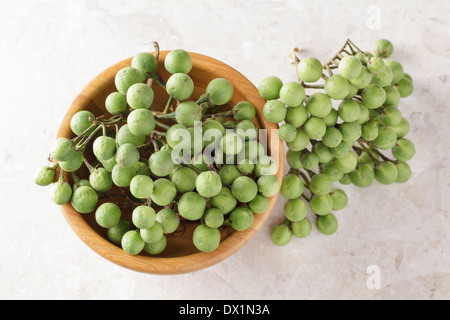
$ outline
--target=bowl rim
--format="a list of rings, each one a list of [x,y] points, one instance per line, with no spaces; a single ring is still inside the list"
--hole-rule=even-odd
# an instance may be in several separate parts
[[[251,227],[243,231],[235,231],[221,242],[218,248],[211,252],[198,252],[184,256],[172,257],[158,257],[139,255],[129,255],[96,232],[86,221],[81,214],[74,210],[70,202],[60,207],[64,217],[71,228],[80,239],[91,249],[102,257],[119,266],[142,273],[165,275],[189,273],[210,267],[224,260],[234,254],[250,241],[266,222],[277,200],[279,192],[269,199],[269,208],[265,213],[257,214]],[[262,115],[262,107],[265,102],[259,95],[257,88],[244,76],[237,70],[221,61],[205,55],[193,52],[189,52],[194,62],[194,66],[200,62],[219,66],[226,69],[230,74],[228,78],[238,80],[241,91],[245,90],[247,100],[260,110],[256,112],[256,118],[262,128],[267,129],[267,141],[278,140],[278,150],[269,150],[268,154],[272,155],[277,151],[278,163],[278,171],[276,175],[281,183],[284,170],[284,146],[277,136],[273,136],[270,129],[278,129],[278,125],[268,122]],[[70,125],[70,120],[75,113],[86,108],[93,101],[92,96],[101,92],[108,81],[113,81],[115,74],[124,67],[130,66],[132,57],[119,62],[109,67],[100,73],[86,85],[76,97],[67,111],[60,125],[57,136],[70,138],[71,134]],[[169,51],[160,51],[158,64],[160,65]]]

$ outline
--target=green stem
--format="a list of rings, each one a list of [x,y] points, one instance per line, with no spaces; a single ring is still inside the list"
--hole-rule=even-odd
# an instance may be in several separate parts
[[[328,65],[326,65],[326,69],[329,75],[330,78],[331,76],[332,78],[333,74],[331,70],[332,68]]]
[[[320,84],[315,85],[303,84],[304,88],[319,89],[324,89],[324,85]]]
[[[88,162],[85,156],[83,156],[83,161],[87,167],[90,173],[94,172],[95,168]]]
[[[89,142],[96,134],[102,127],[103,126],[98,126],[85,140],[85,141],[80,144],[82,145],[79,145],[75,148],[77,152],[78,151],[84,150],[84,149]]]
[[[59,179],[57,180],[64,182],[64,171],[61,167],[59,173]]]
[[[70,140],[73,141],[75,145],[79,143],[84,137],[84,135],[92,129],[98,126],[98,124],[94,123],[92,125],[80,134],[72,139]]]
[[[184,164],[182,165],[190,168],[194,170],[198,174],[202,173],[203,171],[194,166],[195,165],[189,164]]]
[[[200,97],[200,98],[195,102],[199,105],[206,102],[209,102],[209,95],[210,94],[206,93],[201,96]]]
[[[73,172],[72,173],[72,178],[74,183],[79,182],[80,180],[79,176]]]
[[[308,190],[310,187],[310,181],[306,175],[301,171],[299,170],[298,172],[302,179],[304,183]]]
[[[356,52],[355,53],[351,47],[350,47],[352,52],[353,52],[353,54],[350,52],[348,52],[348,51],[344,49],[343,52],[347,54],[347,55],[354,55]]]
[[[229,110],[231,111],[227,111],[215,114],[207,115],[205,115],[201,118],[203,119],[210,118],[214,116],[215,117],[229,117],[233,116],[233,110]]]
[[[155,121],[155,124],[158,126],[167,130],[171,127],[170,126],[165,124],[158,121]]]
[[[308,202],[310,202],[311,199],[307,197],[303,192],[301,196],[301,197],[307,201]]]
[[[159,148],[156,140],[155,139],[151,139],[151,144],[152,142],[155,151],[159,151]]]
[[[159,112],[153,112],[154,117],[158,119],[173,119],[177,118],[175,116],[175,112],[170,113],[166,114]]]
[[[152,132],[157,135],[165,137],[166,135],[166,133],[164,132],[159,131],[155,130]]]
[[[173,97],[171,96],[169,96],[169,98],[166,104],[165,108],[163,112],[165,114],[167,114],[171,105],[173,101]]]
[[[355,50],[359,53],[363,55],[363,56],[367,58],[369,56],[366,54],[358,47],[349,39],[348,38],[347,42],[352,51]]]

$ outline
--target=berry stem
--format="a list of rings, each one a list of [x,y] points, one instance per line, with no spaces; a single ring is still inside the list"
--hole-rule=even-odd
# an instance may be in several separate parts
[[[297,69],[298,64],[300,63],[300,59],[297,57],[296,53],[301,51],[304,49],[296,47],[290,53],[290,60],[291,64],[293,64]]]
[[[229,110],[231,111],[227,111],[219,113],[209,115],[205,115],[201,118],[203,119],[210,118],[214,116],[215,117],[229,117],[233,116],[233,110]]]
[[[102,126],[98,126],[82,143],[75,148],[76,151],[83,151],[86,146],[89,142],[97,133],[101,128],[102,130]]]
[[[165,124],[158,121],[155,121],[155,124],[158,126],[167,130],[171,127],[170,126]]]
[[[84,155],[83,156],[83,161],[87,167],[90,173],[94,172],[95,170],[95,169],[88,161]]]
[[[206,94],[201,95],[199,99],[195,102],[199,105],[203,104],[201,103],[209,102],[209,95],[208,93],[204,93]]]
[[[153,133],[159,136],[165,137],[166,135],[166,133],[164,132],[159,131],[155,130],[154,129]],[[153,138],[155,138],[154,136]]]
[[[64,182],[64,171],[61,167],[59,171],[59,176],[58,181],[62,182],[60,181]]]
[[[160,50],[159,43],[156,41],[151,42],[153,43],[155,52],[155,57],[157,61],[159,60]]]
[[[374,151],[385,161],[395,161],[387,157],[381,152],[379,150],[374,144],[363,139],[359,139],[366,143],[369,148]],[[368,152],[370,152],[369,150]]]
[[[175,116],[175,112],[165,114],[160,112],[153,112],[154,117],[158,119],[173,119],[173,121],[176,117]]]
[[[203,171],[194,166],[195,165],[189,164],[183,164],[183,165],[192,169],[197,173],[199,174],[203,172]]]
[[[92,129],[99,125],[95,123],[92,124],[92,125],[80,134],[72,139],[71,140],[74,144],[78,144],[84,137],[84,135]]]
[[[51,167],[49,167],[51,170],[56,171],[56,170],[59,166],[59,163],[57,162]]]
[[[304,89],[305,88],[316,89],[324,89],[324,85],[320,84],[315,85],[303,84]]]
[[[348,52],[347,50],[344,50],[342,51],[348,55],[354,55],[355,53],[352,49],[353,53]]]
[[[367,58],[370,57],[366,54],[358,47],[349,39],[347,39],[348,44],[352,51],[353,53],[354,51],[355,50],[362,55]],[[356,52],[355,53],[356,55]]]
[[[169,98],[166,104],[165,108],[163,112],[165,114],[167,114],[171,105],[173,101],[173,97],[171,96],[169,96]]]
[[[307,197],[304,193],[302,193],[301,197],[309,203],[311,200],[311,199]]]

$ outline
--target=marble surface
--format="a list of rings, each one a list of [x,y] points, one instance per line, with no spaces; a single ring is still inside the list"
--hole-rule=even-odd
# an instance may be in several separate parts
[[[450,299],[450,185],[449,181],[450,87],[450,9],[447,1],[340,1],[251,0],[215,1],[200,0],[180,1],[119,1],[115,0],[49,1],[17,1],[0,1],[0,91],[2,112],[0,170],[1,183],[0,274],[0,299]],[[140,274],[114,265],[90,250],[72,231],[56,206],[51,203],[47,189],[33,185],[33,175],[37,167],[46,164],[45,159],[66,109],[83,86],[105,68],[139,51],[149,49],[149,41],[159,41],[162,49],[182,48],[212,56],[236,68],[255,84],[266,75],[276,75],[285,81],[295,80],[295,72],[289,62],[289,52],[294,47],[305,48],[304,54],[326,60],[336,52],[348,37],[367,50],[378,38],[388,38],[396,45],[393,58],[399,60],[415,80],[415,93],[401,102],[400,108],[412,124],[409,138],[415,142],[418,155],[410,162],[414,176],[407,184],[384,186],[375,183],[368,189],[343,186],[349,197],[349,206],[337,215],[340,225],[339,232],[329,237],[319,234],[315,228],[307,239],[295,239],[285,247],[274,247],[269,238],[270,228],[282,219],[284,199],[280,198],[267,223],[255,237],[237,253],[220,264],[191,274],[168,276]]]

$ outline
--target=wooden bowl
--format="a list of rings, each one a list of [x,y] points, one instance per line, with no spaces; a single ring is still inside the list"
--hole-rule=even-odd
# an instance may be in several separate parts
[[[61,207],[63,215],[75,233],[87,246],[106,259],[120,266],[139,272],[154,274],[178,274],[191,272],[206,268],[222,261],[236,252],[246,244],[260,229],[268,217],[277,200],[278,194],[269,199],[270,203],[269,209],[263,214],[255,214],[254,224],[246,231],[235,231],[230,227],[221,227],[221,244],[215,251],[207,253],[198,251],[192,243],[192,232],[199,223],[186,221],[182,221],[179,230],[172,234],[167,236],[168,243],[166,249],[161,254],[154,256],[148,255],[144,252],[135,256],[129,255],[121,249],[108,241],[106,235],[106,230],[96,223],[94,212],[86,215],[76,212],[69,203]],[[192,70],[189,74],[195,83],[195,90],[191,99],[196,99],[204,92],[207,85],[214,78],[226,78],[234,85],[234,94],[228,106],[222,106],[221,110],[228,110],[240,101],[248,101],[256,107],[257,115],[254,120],[257,127],[267,129],[268,148],[267,153],[280,161],[277,176],[282,182],[284,158],[283,145],[278,138],[277,134],[272,133],[270,129],[278,129],[277,125],[267,122],[262,115],[262,109],[265,102],[260,96],[254,85],[240,73],[226,64],[212,58],[196,53],[191,53],[194,65]],[[87,85],[75,99],[66,114],[59,129],[58,137],[72,138],[73,134],[70,128],[70,121],[73,115],[81,110],[89,110],[96,116],[102,115],[109,116],[105,108],[105,98],[112,92],[116,91],[114,80],[115,75],[120,69],[131,65],[131,57],[110,67],[101,73]],[[159,85],[153,84],[155,99],[151,109],[158,111],[163,110],[168,98],[166,91]],[[169,51],[161,51],[159,58],[159,72],[164,81],[170,77],[164,67],[164,59]],[[82,178],[88,178],[88,172],[81,169],[77,174]],[[129,212],[122,211],[123,218],[129,218],[131,214],[131,208]],[[271,150],[271,140],[278,144],[277,150]]]

